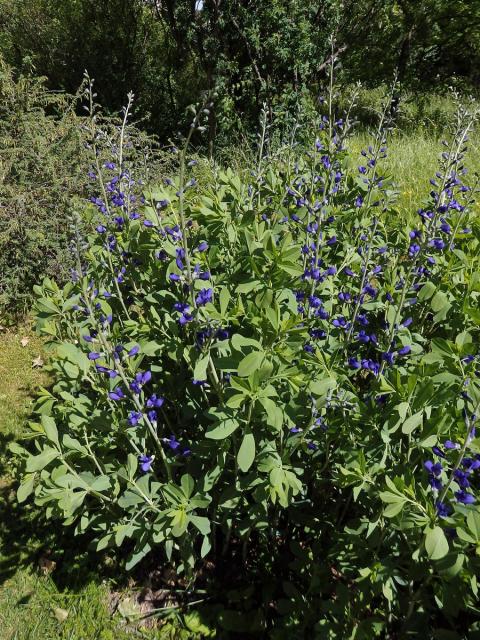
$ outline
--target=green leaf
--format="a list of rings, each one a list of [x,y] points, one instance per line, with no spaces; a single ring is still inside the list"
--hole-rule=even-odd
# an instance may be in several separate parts
[[[207,517],[192,515],[190,515],[190,520],[195,527],[205,536],[206,536],[210,533],[211,527],[209,519]]]
[[[241,351],[243,347],[248,346],[252,346],[258,349],[261,349],[261,344],[256,340],[242,336],[241,334],[234,334],[231,339],[231,343],[235,350]]]
[[[428,529],[425,538],[425,547],[428,557],[432,560],[437,560],[446,556],[449,550],[449,545],[442,528],[438,526]]]
[[[422,286],[418,293],[418,299],[421,301],[427,300],[431,298],[435,292],[436,291],[436,287],[434,283],[429,281]]]
[[[179,537],[184,534],[187,528],[189,520],[185,510],[181,508],[172,512],[172,520],[171,524],[172,528],[172,535],[175,537]]]
[[[240,423],[236,420],[231,418],[228,418],[216,424],[213,429],[209,430],[205,435],[205,437],[210,439],[217,440],[221,440],[226,438],[232,434],[239,426]]]
[[[181,479],[181,487],[186,498],[190,498],[193,492],[195,484],[193,479],[191,475],[187,474],[184,474]]]
[[[402,433],[407,434],[407,435],[413,432],[416,428],[422,424],[423,416],[423,410],[414,414],[405,420],[402,426]]]
[[[202,380],[200,381],[206,380],[207,376],[207,369],[210,357],[209,354],[206,354],[196,362],[193,374],[194,380]]]
[[[140,544],[134,550],[128,558],[125,565],[127,572],[141,561],[140,560],[144,557],[149,553],[151,549],[151,545],[147,542],[143,542]]]
[[[150,342],[142,343],[141,346],[140,353],[147,356],[153,356],[157,354],[160,350],[161,349],[161,345],[154,341],[148,341]],[[132,348],[134,345],[134,343],[132,343]]]
[[[255,457],[255,441],[254,437],[252,433],[245,433],[242,443],[238,452],[237,459],[238,464],[241,471],[246,472],[250,469]]]
[[[243,377],[247,377],[257,370],[261,365],[264,359],[264,352],[254,351],[249,354],[242,359],[238,367],[238,376]]]
[[[17,499],[20,504],[25,501],[33,491],[35,478],[35,474],[26,474],[22,482],[19,486],[17,490]]]
[[[221,315],[224,317],[226,314],[227,309],[231,298],[230,294],[227,288],[226,287],[222,287],[222,288],[219,295],[220,309]]]
[[[476,541],[480,541],[480,513],[477,511],[470,511],[467,515],[467,525],[469,529],[475,537]]]
[[[391,504],[397,504],[399,503],[403,505],[405,501],[405,497],[400,494],[395,493],[387,491],[379,492],[379,496],[382,501]]]
[[[399,514],[402,510],[404,506],[404,502],[398,502],[396,503],[392,503],[387,506],[383,511],[383,515],[388,518],[392,518]]]
[[[127,463],[126,468],[128,477],[131,481],[134,478],[138,467],[138,460],[137,456],[131,453],[129,453],[127,459]]]
[[[238,408],[243,405],[246,401],[248,397],[241,393],[237,393],[239,394],[235,394],[228,399],[226,403],[226,406],[230,408]]]
[[[43,469],[59,455],[58,451],[50,448],[42,450],[42,453],[36,456],[32,456],[27,459],[26,466],[26,472],[32,472],[39,471]]]
[[[310,387],[310,391],[315,395],[320,397],[325,395],[337,385],[336,380],[332,378],[324,378],[324,379],[311,382]]]
[[[201,558],[204,558],[209,552],[211,548],[211,546],[210,539],[206,536],[204,536],[202,544],[200,554]]]
[[[60,446],[59,441],[58,435],[58,431],[56,427],[55,422],[51,417],[43,415],[41,418],[41,422],[47,439],[55,444],[59,447]]]
[[[474,544],[477,540],[473,537],[463,529],[461,527],[457,527],[456,530],[458,537],[462,540],[466,542]]]
[[[63,446],[67,449],[75,451],[84,455],[88,455],[88,451],[78,440],[73,438],[70,435],[66,434],[63,437],[62,442]]]
[[[275,402],[269,398],[265,397],[259,397],[258,400],[262,405],[266,412],[267,416],[266,420],[268,425],[278,430],[282,429],[283,421],[283,412],[281,408],[277,406]]]
[[[437,313],[441,311],[450,307],[450,304],[447,295],[441,291],[437,291],[431,301],[431,307],[434,312]]]

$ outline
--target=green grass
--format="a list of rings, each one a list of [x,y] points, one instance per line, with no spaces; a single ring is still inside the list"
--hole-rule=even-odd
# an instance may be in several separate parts
[[[392,177],[398,191],[398,199],[397,206],[402,219],[412,222],[417,220],[416,212],[428,197],[432,187],[429,182],[438,170],[438,162],[439,156],[442,151],[441,139],[421,130],[409,133],[397,133],[393,135],[388,144],[388,155],[386,160],[382,161],[381,171]],[[480,135],[472,136],[466,158],[466,165],[471,182],[474,172],[480,173]],[[364,133],[360,133],[353,136],[350,146],[354,153],[360,154],[360,150],[369,146],[371,139]],[[480,204],[476,203],[476,210],[480,215]]]

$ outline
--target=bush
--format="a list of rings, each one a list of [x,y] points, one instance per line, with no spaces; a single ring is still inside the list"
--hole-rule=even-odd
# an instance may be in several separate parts
[[[135,177],[120,144],[112,146],[114,157],[100,163],[93,134],[96,232],[87,236],[88,250],[78,258],[76,281],[61,288],[49,279],[36,288],[38,327],[56,349],[52,367],[56,384],[38,399],[34,454],[15,445],[26,471],[17,494],[22,502],[31,494],[48,515],[95,537],[97,549],[125,547],[127,571],[151,552],[191,579],[208,560],[220,563],[222,555],[235,562],[235,578],[251,575],[254,585],[217,619],[224,629],[251,634],[270,628],[273,637],[398,637],[411,631],[427,637],[456,637],[475,630],[480,514],[476,501],[480,455],[474,424],[480,403],[479,366],[479,223],[469,215],[477,183],[467,184],[464,157],[473,117],[462,109],[414,228],[407,227],[395,210],[395,191],[380,169],[387,152],[384,115],[376,136],[357,163],[348,153],[349,121],[323,115],[317,137],[302,153],[296,146],[271,162],[259,149],[258,163],[249,176],[215,168],[210,186],[197,192],[194,162],[187,162],[188,139],[180,155],[179,176],[152,187]]]
[[[0,307],[11,312],[24,312],[31,302],[33,285],[43,276],[53,277],[62,285],[68,278],[69,268],[72,264],[68,248],[69,211],[72,197],[83,193],[85,182],[80,171],[89,165],[84,153],[78,129],[79,121],[74,112],[75,98],[66,94],[50,92],[45,88],[44,80],[26,76],[14,79],[12,69],[0,62],[0,248]]]

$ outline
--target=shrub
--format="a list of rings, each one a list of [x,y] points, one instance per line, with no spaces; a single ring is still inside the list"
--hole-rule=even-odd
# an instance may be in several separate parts
[[[394,189],[380,168],[387,152],[385,112],[376,135],[357,163],[348,153],[349,122],[333,115],[328,104],[315,140],[303,152],[294,147],[272,161],[263,155],[261,134],[257,166],[247,177],[216,167],[209,186],[197,192],[194,162],[188,162],[188,139],[179,155],[179,176],[150,187],[134,176],[120,141],[108,162],[100,162],[92,129],[97,230],[81,240],[89,246],[78,258],[76,280],[61,288],[49,279],[36,288],[38,327],[56,348],[52,366],[56,384],[38,398],[34,453],[14,446],[26,469],[17,495],[22,502],[32,493],[49,516],[95,536],[97,550],[125,546],[128,570],[152,551],[192,578],[206,558],[218,562],[222,552],[242,566],[236,551],[241,546],[246,571],[256,571],[261,593],[251,594],[220,620],[225,628],[247,633],[274,627],[273,637],[291,637],[296,629],[310,637],[388,637],[413,629],[429,638],[435,629],[475,630],[480,514],[476,501],[480,455],[474,427],[480,401],[478,342],[480,278],[478,268],[480,225],[470,214],[478,183],[468,183],[464,159],[473,116],[461,109],[415,227],[410,229],[396,214]],[[259,609],[254,616],[240,614],[254,601]],[[197,113],[191,132],[201,124]]]
[[[72,197],[83,192],[85,182],[82,171],[88,165],[83,153],[74,107],[75,97],[47,91],[43,80],[25,76],[14,79],[12,69],[0,62],[0,93],[2,105],[0,111],[0,307],[13,312],[26,310],[32,297],[32,286],[43,276],[53,277],[62,284],[66,281],[71,260],[68,250],[68,208]]]

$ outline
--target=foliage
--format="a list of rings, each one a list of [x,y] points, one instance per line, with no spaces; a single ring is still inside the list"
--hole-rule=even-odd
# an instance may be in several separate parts
[[[279,104],[292,115],[307,97],[314,101],[323,82],[331,53],[342,52],[345,82],[360,81],[374,89],[398,76],[402,95],[413,91],[421,104],[424,92],[452,82],[469,91],[478,86],[480,15],[478,3],[456,2],[454,11],[446,0],[358,0],[302,2],[298,0],[221,0],[105,0],[101,3],[91,0],[0,0],[1,19],[0,52],[20,72],[32,71],[48,78],[49,87],[73,93],[81,82],[85,68],[98,81],[100,101],[110,113],[118,112],[128,91],[133,91],[138,97],[137,106],[149,131],[158,135],[165,142],[180,129],[185,130],[189,123],[184,111],[202,90],[217,91],[218,98],[210,112],[208,148],[222,147],[236,141],[239,135],[253,135],[264,101],[271,113]]]
[[[334,113],[331,93],[319,124],[318,137],[305,148],[294,144],[275,156],[266,155],[266,115],[260,137],[256,167],[248,174],[215,169],[210,187],[197,192],[196,163],[187,157],[191,137],[210,113],[205,104],[197,111],[179,159],[179,174],[155,186],[138,179],[123,143],[124,127],[120,127],[118,144],[108,144],[113,156],[103,162],[94,107],[88,128],[93,159],[92,188],[97,189],[89,215],[97,218],[95,233],[86,235],[78,221],[78,257],[75,280],[61,288],[50,279],[36,287],[38,328],[57,349],[51,368],[56,383],[38,399],[33,452],[16,445],[12,448],[25,467],[17,498],[23,503],[31,494],[48,516],[95,536],[97,550],[122,547],[128,570],[150,553],[168,560],[191,581],[203,565],[241,555],[246,570],[261,576],[263,594],[238,595],[238,606],[218,616],[225,630],[256,634],[270,626],[278,637],[298,632],[324,638],[351,637],[366,638],[455,628],[458,633],[475,632],[480,514],[476,501],[480,455],[474,427],[480,404],[478,376],[479,222],[470,213],[479,186],[463,166],[474,116],[461,107],[415,227],[399,220],[391,180],[381,172],[387,153],[389,103],[385,107],[376,133],[357,163],[348,150],[350,120]]]
[[[49,275],[61,282],[65,281],[71,261],[68,251],[68,224],[67,211],[71,198],[81,191],[84,181],[80,172],[83,151],[77,127],[77,119],[72,110],[74,97],[48,91],[43,80],[22,75],[16,80],[11,68],[1,63],[0,68],[0,197],[2,204],[0,212],[0,306],[15,311],[24,311],[30,301],[32,288],[40,275]]]
[[[0,62],[0,174],[0,315],[4,317],[25,313],[31,305],[34,284],[45,276],[53,278],[61,285],[68,280],[74,261],[70,245],[72,234],[72,222],[77,212],[82,209],[90,160],[85,148],[85,119],[75,114],[82,87],[75,96],[47,90],[44,79],[27,75],[16,78],[12,68]],[[155,140],[131,124],[128,128],[129,154],[135,154],[135,166],[144,165],[147,158],[149,162],[147,177],[160,174],[169,163],[169,155],[161,152]],[[122,118],[101,116],[101,135],[106,149]]]

